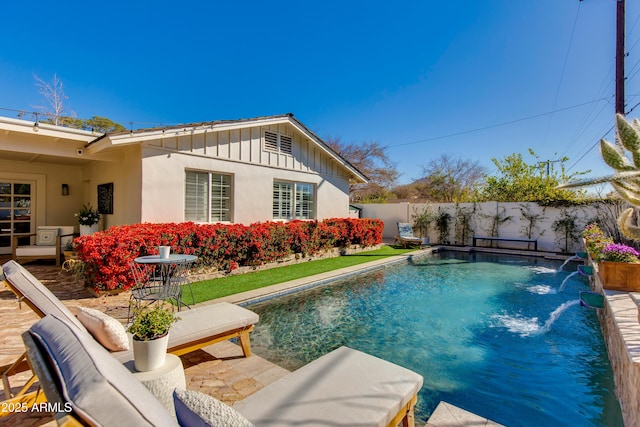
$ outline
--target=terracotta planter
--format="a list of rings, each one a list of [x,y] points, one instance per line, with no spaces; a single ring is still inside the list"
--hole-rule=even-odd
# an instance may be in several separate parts
[[[612,290],[634,292],[640,291],[640,263],[627,263],[607,261],[601,261],[599,264],[599,275],[605,289]]]

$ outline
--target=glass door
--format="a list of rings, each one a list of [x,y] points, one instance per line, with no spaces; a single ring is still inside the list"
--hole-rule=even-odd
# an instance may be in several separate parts
[[[31,181],[2,179],[0,182],[0,254],[10,254],[12,250],[13,235],[22,236],[19,240],[19,244],[27,245],[31,243],[28,235],[33,231],[33,201],[32,197],[35,186],[35,182]]]

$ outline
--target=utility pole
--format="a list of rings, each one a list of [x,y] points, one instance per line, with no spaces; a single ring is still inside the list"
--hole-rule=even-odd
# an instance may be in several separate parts
[[[625,111],[625,58],[626,54],[625,49],[625,0],[617,0],[616,19],[616,52],[615,95],[615,112],[624,115]]]
[[[546,164],[546,174],[548,178],[550,174],[550,169],[551,163],[555,163],[563,161],[561,160],[548,160],[544,161],[538,162],[538,166],[542,166]]]

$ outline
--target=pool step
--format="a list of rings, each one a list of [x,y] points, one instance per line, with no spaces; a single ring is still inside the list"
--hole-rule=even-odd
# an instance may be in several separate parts
[[[441,401],[436,408],[427,422],[426,427],[463,427],[472,426],[476,427],[485,426],[498,427],[502,425],[462,409],[443,401]]]

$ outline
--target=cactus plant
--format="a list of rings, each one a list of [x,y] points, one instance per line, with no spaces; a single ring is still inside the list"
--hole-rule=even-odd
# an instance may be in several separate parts
[[[606,164],[615,170],[615,174],[610,176],[564,184],[559,187],[563,188],[575,187],[605,183],[610,183],[619,195],[633,206],[640,207],[640,121],[636,119],[629,123],[623,115],[617,113],[616,118],[617,139],[613,144],[604,139],[600,140],[600,145],[602,157]],[[634,221],[634,208],[629,208],[621,213],[617,221],[621,232],[629,239],[640,240],[640,228]],[[630,151],[631,159],[626,155],[625,150]]]

